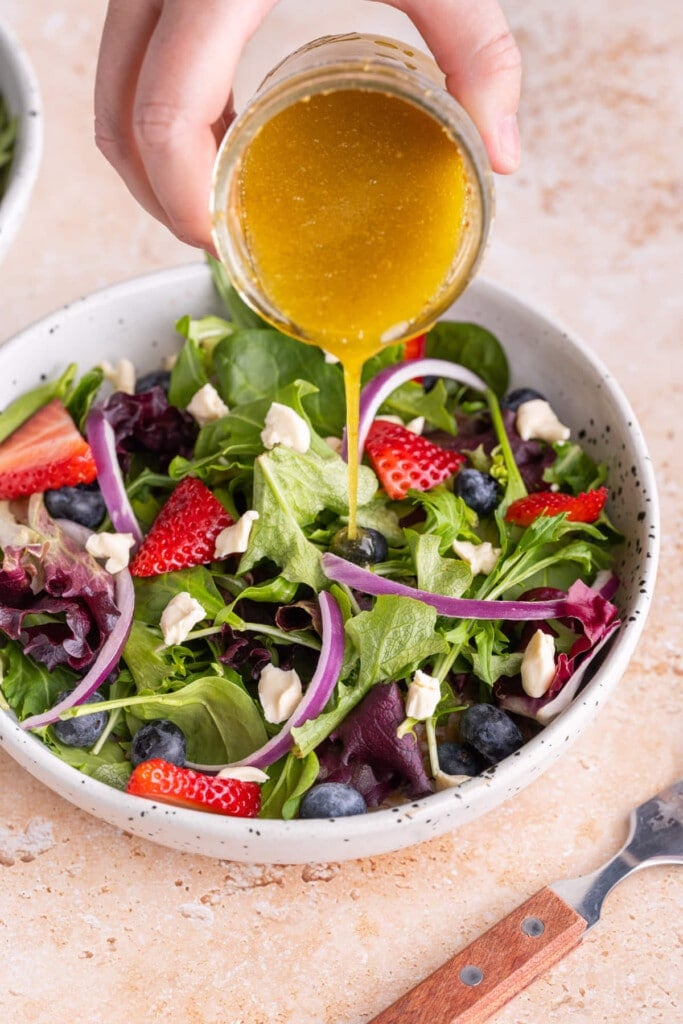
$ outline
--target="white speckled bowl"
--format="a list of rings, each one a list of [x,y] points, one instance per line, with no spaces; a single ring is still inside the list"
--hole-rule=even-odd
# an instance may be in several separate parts
[[[18,132],[7,188],[0,199],[0,262],[4,256],[19,229],[26,212],[37,176],[42,153],[43,139],[43,127],[41,101],[37,80],[28,58],[10,29],[0,20],[0,93],[4,98],[11,115],[19,117]]]
[[[337,820],[261,821],[234,819],[159,804],[132,797],[85,776],[58,760],[35,738],[21,730],[12,716],[0,711],[0,744],[14,759],[45,784],[74,804],[122,829],[170,847],[216,857],[256,863],[297,863],[344,860],[389,852],[440,835],[488,811],[515,794],[551,765],[596,715],[625,670],[642,629],[652,596],[658,553],[658,507],[653,470],[638,424],[618,385],[590,351],[561,328],[493,284],[477,280],[453,307],[451,317],[479,322],[497,334],[507,350],[513,371],[513,386],[531,385],[548,395],[563,422],[571,424],[593,456],[610,464],[611,516],[627,538],[618,568],[621,584],[618,600],[624,623],[593,676],[568,709],[521,750],[485,774],[458,787],[400,807]],[[194,265],[151,275],[109,288],[67,307],[24,331],[0,348],[0,406],[37,383],[42,375],[55,376],[73,359],[83,371],[101,359],[131,358],[142,372],[156,367],[164,355],[180,347],[172,325],[179,316],[220,312],[206,267]]]

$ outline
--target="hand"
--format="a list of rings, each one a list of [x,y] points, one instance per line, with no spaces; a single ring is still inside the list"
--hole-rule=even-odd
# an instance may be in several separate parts
[[[231,86],[244,45],[278,0],[110,0],[102,36],[95,88],[95,133],[98,147],[121,176],[138,202],[182,240],[212,252],[208,198],[217,145],[234,115]],[[497,0],[382,0],[405,12],[416,25],[445,75],[448,89],[470,113],[482,136],[495,172],[513,172],[519,163],[519,142],[515,115],[519,98],[521,74],[520,56]]]

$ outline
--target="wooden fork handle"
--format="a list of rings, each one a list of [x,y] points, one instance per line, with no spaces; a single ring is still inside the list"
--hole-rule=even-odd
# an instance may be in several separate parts
[[[567,903],[547,887],[537,893],[367,1024],[480,1024],[576,946],[587,928],[586,921]]]

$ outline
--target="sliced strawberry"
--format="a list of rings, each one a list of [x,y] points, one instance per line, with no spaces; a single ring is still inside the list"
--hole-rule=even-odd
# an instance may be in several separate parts
[[[238,779],[213,777],[191,769],[178,766],[159,758],[141,762],[131,773],[126,787],[128,793],[166,803],[203,810],[212,813],[251,818],[258,816],[261,806],[261,790],[257,783]]]
[[[383,487],[391,499],[403,499],[410,488],[422,491],[429,490],[453,475],[467,460],[460,453],[441,448],[426,438],[416,434],[401,425],[378,419],[371,426],[366,439],[365,448],[375,471]]]
[[[150,576],[203,564],[213,560],[217,535],[226,527],[233,524],[233,520],[214,495],[199,479],[185,476],[180,482],[158,514],[148,533],[131,563],[130,570],[133,576]]]
[[[412,360],[424,357],[426,348],[426,334],[424,333],[407,340],[404,344],[403,354],[404,360]]]
[[[511,503],[505,514],[505,521],[526,527],[541,515],[552,516],[566,513],[567,519],[573,522],[593,523],[599,517],[607,498],[608,491],[604,486],[593,490],[575,495],[569,495],[558,492],[536,492]]]
[[[64,406],[58,399],[54,399],[31,416],[0,445],[0,500],[12,499],[51,489],[91,482],[97,477],[97,471],[90,447],[78,430]]]

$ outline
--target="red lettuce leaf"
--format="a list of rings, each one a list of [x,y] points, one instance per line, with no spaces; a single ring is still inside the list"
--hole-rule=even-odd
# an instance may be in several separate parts
[[[52,669],[63,663],[80,671],[92,663],[120,615],[115,599],[113,578],[76,541],[69,537],[47,513],[41,495],[34,495],[29,501],[15,504],[16,520],[26,527],[26,543],[21,546],[5,543],[3,562],[0,572],[0,628],[8,637],[20,641],[26,654]],[[51,621],[34,622],[32,617],[49,616]]]
[[[320,763],[319,781],[331,781],[351,784],[361,793],[370,807],[377,806],[390,794],[401,787],[412,797],[422,797],[433,790],[425,769],[418,739],[411,733],[398,737],[397,730],[405,718],[404,702],[397,683],[382,683],[374,685],[366,697],[318,751]]]
[[[166,394],[161,387],[157,386],[139,394],[131,395],[121,392],[114,392],[101,407],[102,412],[114,430],[116,437],[116,450],[122,467],[126,470],[133,452],[144,451],[156,456],[160,468],[166,468],[175,454],[191,458],[199,427],[191,415],[169,404]]]

